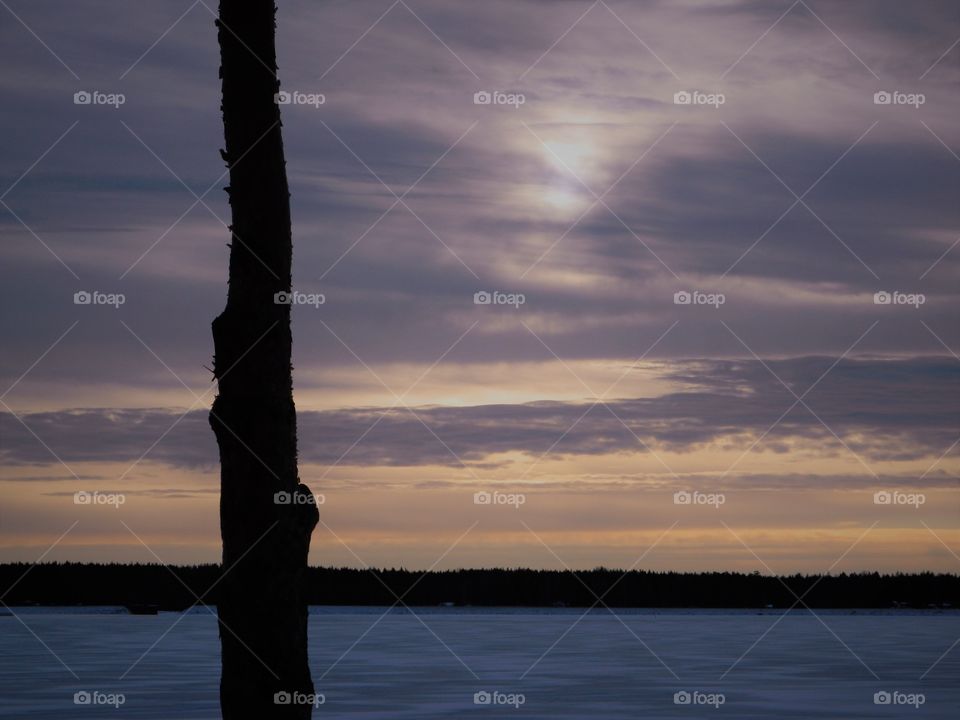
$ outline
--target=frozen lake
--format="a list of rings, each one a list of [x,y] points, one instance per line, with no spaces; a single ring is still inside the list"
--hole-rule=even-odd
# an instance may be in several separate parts
[[[527,718],[954,718],[960,701],[960,621],[958,612],[818,611],[818,615],[764,611],[617,610],[619,619],[607,611],[431,608],[385,612],[386,608],[311,608],[311,664],[316,685],[324,700],[317,717],[380,718],[522,717]],[[0,617],[0,718],[217,719],[218,643],[214,616],[205,610],[134,617],[111,609],[12,608],[19,617]],[[102,693],[96,700],[122,702],[119,706],[73,703],[77,692]]]

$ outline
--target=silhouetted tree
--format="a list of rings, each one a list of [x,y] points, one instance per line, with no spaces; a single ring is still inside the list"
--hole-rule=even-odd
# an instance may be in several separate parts
[[[276,302],[274,294],[291,288],[292,245],[288,191],[277,94],[274,0],[221,0],[217,25],[220,49],[225,151],[220,151],[230,170],[229,198],[232,212],[228,296],[225,310],[213,321],[214,373],[219,389],[209,418],[221,453],[221,523],[223,574],[217,594],[222,654],[221,703],[223,718],[309,718],[312,708],[304,704],[276,705],[275,693],[313,693],[307,657],[307,612],[303,587],[310,536],[319,516],[308,488],[298,482],[296,420],[292,391],[290,305]]]
[[[589,607],[595,604],[595,593],[604,595],[604,603],[610,607],[763,608],[769,603],[780,609],[794,605],[797,593],[810,608],[932,608],[951,614],[960,604],[960,574],[923,572],[881,575],[875,572],[831,575],[797,575],[771,576],[758,573],[720,572],[686,573],[614,569],[571,572],[554,570],[487,568],[426,571],[399,569],[308,567],[305,593],[309,605],[392,605],[396,600],[389,587],[411,606],[435,606],[449,601],[459,605],[510,607]],[[167,566],[155,564],[46,563],[0,563],[0,593],[6,605],[110,605],[153,604],[164,610],[182,610],[192,605],[198,596],[210,604],[219,600],[221,569],[219,565]]]

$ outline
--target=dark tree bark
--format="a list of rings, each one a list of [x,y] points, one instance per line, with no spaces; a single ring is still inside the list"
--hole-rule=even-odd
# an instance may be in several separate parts
[[[314,692],[307,659],[307,615],[303,587],[310,536],[318,518],[311,492],[298,481],[296,419],[292,390],[290,305],[275,302],[274,294],[291,288],[292,242],[288,191],[278,106],[273,99],[279,88],[276,72],[274,0],[221,0],[217,26],[221,54],[222,104],[226,150],[221,152],[229,168],[230,185],[227,189],[232,213],[228,296],[225,310],[213,321],[214,373],[219,389],[209,418],[221,453],[221,523],[223,575],[219,587],[218,613],[222,653],[221,703],[223,718],[309,718],[312,707],[302,702],[275,704],[277,693],[305,696]]]

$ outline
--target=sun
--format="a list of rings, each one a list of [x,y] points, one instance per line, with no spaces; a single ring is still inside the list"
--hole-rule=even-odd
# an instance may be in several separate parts
[[[555,210],[574,212],[584,207],[591,194],[587,188],[596,161],[594,146],[583,142],[558,142],[544,142],[544,157],[549,166],[548,176],[540,193],[540,200]]]
[[[594,149],[590,144],[582,142],[548,142],[544,144],[549,159],[558,170],[575,176],[584,179],[582,176],[590,170],[594,154]]]
[[[556,209],[561,210],[572,210],[582,205],[583,199],[576,193],[567,188],[556,185],[552,185],[545,189],[542,194],[542,198],[547,204]]]

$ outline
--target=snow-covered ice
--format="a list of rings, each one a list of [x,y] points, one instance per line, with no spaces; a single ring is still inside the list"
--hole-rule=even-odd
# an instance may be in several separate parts
[[[311,663],[318,692],[325,698],[317,717],[378,718],[716,718],[954,718],[960,703],[960,645],[960,614],[954,611],[932,612],[818,611],[816,616],[806,612],[750,611],[617,610],[616,617],[607,611],[431,608],[385,612],[385,608],[311,608]],[[62,609],[14,608],[16,616],[0,617],[0,718],[217,719],[218,647],[215,618],[205,609],[136,617],[111,609]],[[124,696],[121,707],[74,704],[74,693],[86,691]]]

